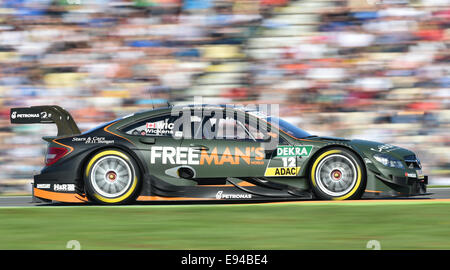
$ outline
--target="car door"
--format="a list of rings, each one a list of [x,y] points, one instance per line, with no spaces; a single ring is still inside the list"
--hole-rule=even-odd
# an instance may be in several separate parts
[[[183,138],[182,147],[188,147],[193,148],[200,153],[198,163],[193,167],[196,172],[196,178],[215,178],[238,177],[256,177],[263,176],[266,167],[273,151],[266,151],[263,146],[264,138],[255,138],[255,136],[249,133],[248,127],[251,123],[238,119],[237,114],[231,116],[224,114],[217,116],[213,116],[209,113],[204,113],[198,126],[193,132],[192,138]],[[200,119],[191,118],[192,124]]]

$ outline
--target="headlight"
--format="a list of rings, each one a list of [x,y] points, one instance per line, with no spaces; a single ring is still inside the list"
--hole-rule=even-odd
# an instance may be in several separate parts
[[[398,168],[403,169],[404,167],[401,161],[389,155],[378,153],[373,155],[373,156],[375,159],[376,160],[385,166],[394,168]]]

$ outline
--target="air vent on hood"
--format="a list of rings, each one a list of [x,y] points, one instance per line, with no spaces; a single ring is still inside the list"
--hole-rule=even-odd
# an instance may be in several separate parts
[[[334,137],[320,137],[321,140],[334,141],[351,141],[349,140],[344,138]]]

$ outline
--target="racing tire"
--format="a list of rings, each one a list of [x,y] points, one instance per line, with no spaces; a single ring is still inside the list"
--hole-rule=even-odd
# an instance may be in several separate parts
[[[123,204],[131,202],[135,200],[138,194],[140,187],[140,173],[137,165],[133,158],[124,152],[116,149],[105,149],[93,155],[89,160],[85,168],[84,174],[86,191],[89,199],[101,204]]]
[[[312,163],[309,170],[309,178],[313,194],[319,199],[326,200],[351,200],[360,199],[365,190],[367,179],[364,165],[359,157],[351,151],[341,147],[332,147],[318,153]]]

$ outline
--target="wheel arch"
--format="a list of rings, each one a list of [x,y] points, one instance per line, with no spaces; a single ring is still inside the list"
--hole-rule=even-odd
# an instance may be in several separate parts
[[[349,146],[348,145],[338,144],[333,143],[325,146],[321,148],[312,155],[309,159],[305,167],[306,167],[305,178],[309,179],[311,175],[311,169],[314,163],[314,162],[319,155],[325,152],[330,149],[335,148],[343,148],[351,152],[357,156],[361,163],[363,168],[362,169],[366,178],[367,178],[367,168],[363,159],[358,151],[357,151]]]
[[[132,150],[127,147],[120,145],[104,145],[94,149],[87,154],[80,163],[78,169],[77,188],[85,193],[86,193],[85,184],[85,179],[84,175],[85,169],[89,162],[91,158],[100,152],[109,149],[116,150],[120,150],[124,152],[130,156],[135,161],[138,166],[139,173],[142,179],[140,187],[137,188],[142,189],[144,176],[147,173],[148,169],[143,165],[142,161],[136,153]],[[138,193],[141,191],[140,189]]]

